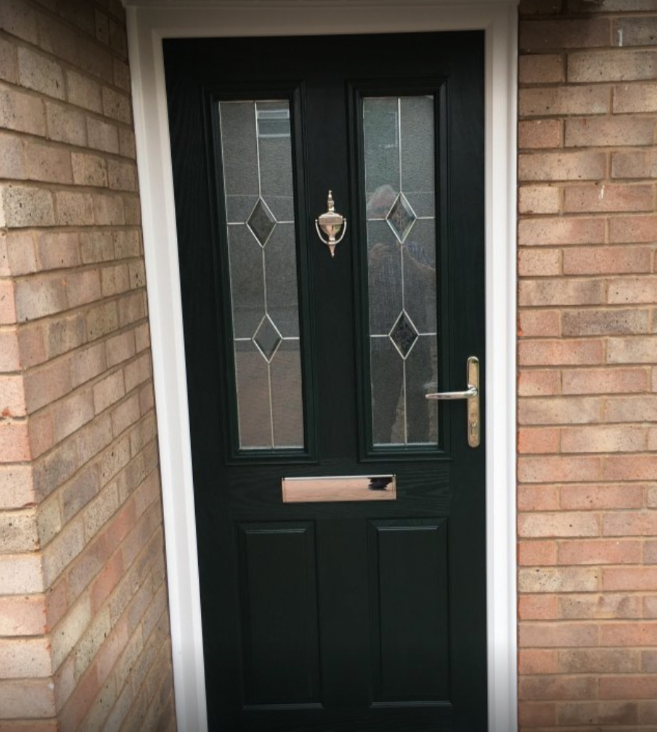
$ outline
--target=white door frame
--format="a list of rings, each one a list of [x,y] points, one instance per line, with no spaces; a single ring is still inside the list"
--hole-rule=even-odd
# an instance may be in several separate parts
[[[486,40],[485,202],[486,208],[487,465],[487,599],[489,732],[512,732],[517,729],[515,459],[516,129],[517,0],[308,0],[123,0],[126,6],[141,198],[160,453],[177,721],[179,731],[207,731],[199,585],[183,333],[172,172],[162,49],[163,37],[220,37],[484,29]]]

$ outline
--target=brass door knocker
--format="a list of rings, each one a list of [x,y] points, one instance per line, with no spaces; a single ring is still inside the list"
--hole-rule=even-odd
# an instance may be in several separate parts
[[[334,202],[331,189],[328,191],[327,211],[321,215],[315,221],[316,230],[321,241],[329,247],[331,257],[334,257],[335,249],[336,245],[342,241],[346,232],[347,224],[347,220],[342,215],[335,211]],[[326,240],[322,235],[323,231],[328,238]]]

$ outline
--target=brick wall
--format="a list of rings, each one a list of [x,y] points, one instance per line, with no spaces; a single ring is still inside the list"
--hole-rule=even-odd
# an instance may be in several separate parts
[[[1,732],[27,732],[174,729],[174,719],[162,523],[148,325],[124,13],[119,0],[0,0],[0,721]]]
[[[655,180],[657,176],[657,0],[526,0],[521,3],[519,121],[519,483],[519,691],[522,730],[657,730],[657,416],[657,224]]]

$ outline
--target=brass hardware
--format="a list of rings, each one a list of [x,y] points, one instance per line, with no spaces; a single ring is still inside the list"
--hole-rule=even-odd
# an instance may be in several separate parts
[[[479,359],[471,355],[467,362],[467,390],[461,391],[432,393],[425,395],[428,400],[448,400],[467,399],[467,422],[468,420],[467,433],[468,443],[470,447],[478,447],[480,443],[480,408],[479,385]]]
[[[396,500],[396,477],[392,475],[375,475],[373,476],[333,476],[290,478],[282,478],[282,497],[284,503],[309,502],[371,501]]]
[[[334,257],[335,248],[337,244],[341,242],[346,232],[347,224],[347,220],[340,214],[335,211],[334,202],[331,191],[329,189],[327,203],[327,211],[321,215],[315,221],[316,230],[321,241],[329,247],[331,257]],[[326,240],[322,235],[323,231],[328,238]]]

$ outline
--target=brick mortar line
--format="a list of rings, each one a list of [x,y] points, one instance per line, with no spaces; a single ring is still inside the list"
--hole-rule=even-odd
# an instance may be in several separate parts
[[[124,265],[143,263],[145,258],[141,255],[133,255],[133,256],[116,259],[102,260],[95,262],[86,262],[67,267],[48,268],[38,269],[32,272],[17,274],[0,275],[0,281],[7,281],[20,284],[51,275],[58,276],[74,275],[96,270],[104,270]],[[70,309],[75,310],[94,303],[100,303],[109,298],[116,297],[116,294],[80,305]],[[121,294],[136,292],[145,289],[145,285],[125,290]],[[20,324],[36,322],[42,318],[49,317],[56,313],[36,319],[27,321],[20,321]],[[56,311],[60,313],[69,311]],[[59,232],[47,232],[51,233],[61,233]]]
[[[40,323],[50,319],[57,319],[64,315],[79,313],[92,310],[99,306],[104,306],[125,299],[132,294],[146,294],[146,285],[127,290],[117,295],[112,295],[86,303],[61,310],[57,310],[33,319],[20,320],[13,324],[7,324],[22,327],[27,327],[31,324]],[[144,316],[134,321],[102,335],[92,340],[85,341],[84,345],[98,343],[121,333],[135,324],[149,323],[149,315],[147,311]],[[21,372],[40,368],[46,363],[50,364],[72,352],[76,348],[53,357],[31,367],[23,368]]]
[[[99,157],[108,162],[115,162],[123,165],[130,164],[137,169],[137,162],[135,158],[121,155],[122,154],[90,147],[84,147],[47,137],[6,127],[0,127],[0,135],[17,138],[27,144],[38,144],[67,152],[73,155],[83,155]],[[133,193],[139,196],[139,190],[130,190],[124,191],[107,187],[91,186],[72,183],[74,184],[60,184],[66,186],[86,187],[100,190]],[[38,179],[0,177],[0,182],[37,182],[41,184],[54,184],[50,181],[42,181]],[[51,227],[32,227],[36,228],[53,228]]]
[[[121,189],[115,189],[70,183],[63,183],[33,179],[0,178],[0,182],[3,186],[26,187],[30,188],[35,187],[39,190],[46,190],[55,193],[64,192],[85,194],[90,195],[97,194],[116,196],[126,196],[140,200],[139,190],[133,191]],[[15,227],[10,225],[3,228],[9,231],[28,229],[52,230],[58,228],[57,224],[50,226],[35,226]],[[128,226],[141,229],[141,224],[100,224],[94,223],[86,226],[99,228]],[[63,224],[62,228],[84,228],[84,225]]]

